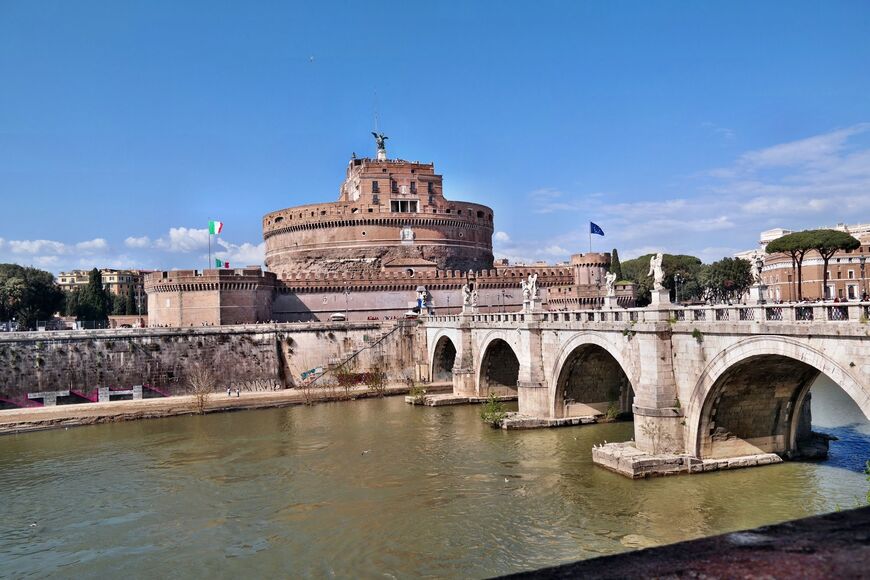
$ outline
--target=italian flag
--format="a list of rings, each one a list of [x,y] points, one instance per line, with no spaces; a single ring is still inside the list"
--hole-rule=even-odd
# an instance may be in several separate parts
[[[217,221],[209,221],[209,235],[217,235],[221,233],[223,226],[223,222]]]
[[[229,269],[231,264],[227,261],[225,262],[217,258],[215,258],[215,267],[218,268],[224,268]]]

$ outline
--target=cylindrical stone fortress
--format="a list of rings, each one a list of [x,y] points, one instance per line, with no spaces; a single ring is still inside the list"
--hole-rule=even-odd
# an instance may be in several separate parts
[[[475,203],[445,200],[442,191],[442,176],[434,173],[434,165],[393,159],[382,160],[353,158],[348,165],[347,176],[340,189],[339,201],[293,207],[269,213],[262,219],[266,249],[265,262],[268,269],[284,279],[296,272],[377,272],[385,268],[424,267],[465,271],[490,269],[493,264],[492,242],[493,214],[491,208]]]

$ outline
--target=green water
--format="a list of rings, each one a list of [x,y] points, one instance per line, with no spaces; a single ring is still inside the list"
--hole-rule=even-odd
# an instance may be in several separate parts
[[[870,438],[860,431],[825,464],[793,463],[730,472],[633,481],[593,466],[589,452],[592,444],[631,438],[631,423],[519,432],[496,431],[481,424],[476,407],[411,408],[399,398],[122,423],[0,438],[0,576],[113,577],[483,577],[776,522],[854,505],[868,488],[856,465]]]

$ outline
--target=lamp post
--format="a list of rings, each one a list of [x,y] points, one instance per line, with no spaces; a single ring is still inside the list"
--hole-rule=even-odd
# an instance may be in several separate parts
[[[680,298],[680,294],[681,284],[683,280],[681,275],[678,273],[674,273],[674,280],[676,288],[675,287],[676,293],[676,301],[679,305],[681,301]]]
[[[865,274],[865,266],[867,258],[863,253],[859,258],[860,269],[861,273],[862,285],[862,295],[861,297],[862,301],[866,299],[867,295],[867,288]]]
[[[348,284],[346,282],[344,292],[346,305],[345,310],[345,321],[349,320],[348,319],[348,315],[349,305],[348,306],[350,292]]]

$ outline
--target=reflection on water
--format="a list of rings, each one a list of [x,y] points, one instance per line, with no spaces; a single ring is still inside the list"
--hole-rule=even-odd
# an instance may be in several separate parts
[[[867,489],[862,474],[842,463],[794,463],[729,472],[635,482],[591,465],[591,445],[631,438],[631,423],[521,432],[494,431],[481,423],[476,407],[410,408],[398,398],[378,400],[123,423],[0,438],[0,575],[49,574],[66,577],[253,576],[399,576],[482,577],[780,521],[853,505]],[[851,448],[843,457],[868,449],[869,435],[856,431],[857,437],[834,443],[834,449]]]

